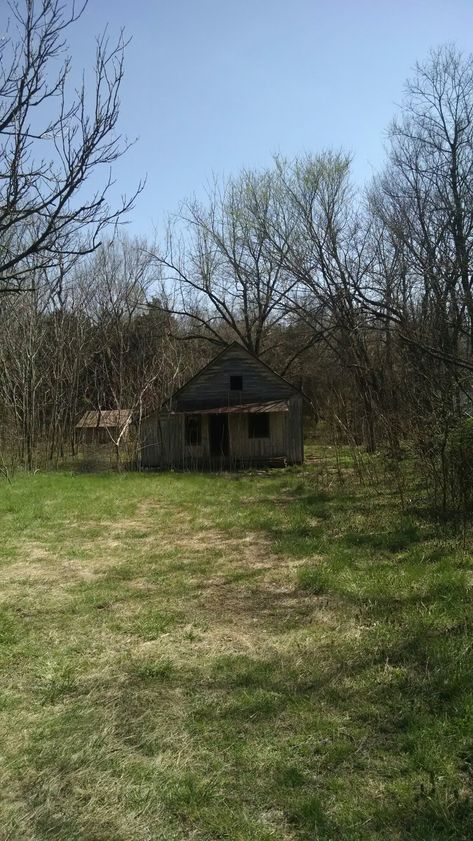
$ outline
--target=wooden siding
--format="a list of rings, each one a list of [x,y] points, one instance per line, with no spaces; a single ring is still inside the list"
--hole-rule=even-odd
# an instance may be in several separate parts
[[[85,427],[77,429],[77,439],[87,444],[109,444],[118,438],[121,430],[111,427],[107,428],[101,427]],[[129,435],[128,427],[123,434],[121,440],[124,441],[128,439]]]
[[[142,426],[141,466],[167,468],[187,466],[205,462],[209,456],[208,417],[202,417],[201,440],[200,445],[188,445],[185,441],[185,415],[153,415],[143,421]]]
[[[172,402],[172,408],[178,411],[236,405],[243,403],[261,403],[273,400],[287,399],[297,393],[295,389],[240,346],[233,345],[217,357],[178,392]],[[230,391],[230,376],[239,376],[243,378],[243,391]]]
[[[288,419],[286,433],[286,448],[287,458],[289,463],[303,463],[304,459],[304,441],[303,418],[303,399],[301,395],[296,395],[290,398]]]
[[[248,431],[249,418],[247,414],[229,415],[230,451],[232,456],[243,461],[264,461],[268,459],[284,458],[286,454],[284,445],[285,441],[286,423],[287,413],[269,413],[269,430],[270,434],[268,438],[249,438]]]
[[[185,415],[155,415],[143,420],[142,429],[141,466],[145,468],[158,468],[165,469],[174,468],[187,469],[213,467],[249,466],[274,462],[301,463],[303,459],[302,414],[302,398],[296,395],[289,400],[289,412],[269,413],[269,428],[270,434],[268,438],[250,438],[248,430],[249,415],[245,413],[227,415],[229,432],[229,452],[226,458],[212,457],[210,452],[209,429],[209,415],[201,415],[202,431],[201,442],[198,446],[185,444]]]

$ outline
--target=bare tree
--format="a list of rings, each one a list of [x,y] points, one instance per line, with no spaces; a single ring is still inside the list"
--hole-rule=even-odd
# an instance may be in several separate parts
[[[278,239],[279,251],[272,246],[271,238],[281,232],[288,237],[286,225],[275,225],[274,217],[282,208],[277,199],[277,184],[272,170],[261,173],[243,172],[239,178],[229,181],[222,186],[216,185],[206,205],[196,201],[186,202],[176,223],[169,229],[166,246],[155,257],[162,271],[164,306],[188,325],[187,338],[201,338],[218,345],[236,339],[256,355],[273,350],[279,339],[277,328],[286,318],[285,297],[294,281],[285,268],[284,259],[288,246]]]
[[[111,165],[126,151],[128,144],[117,131],[119,112],[119,95],[124,69],[124,34],[112,46],[105,36],[98,38],[93,81],[84,77],[78,87],[73,83],[71,59],[67,46],[67,32],[84,12],[88,0],[78,5],[60,0],[15,0],[7,4],[10,14],[7,33],[0,46],[0,292],[19,291],[26,287],[33,257],[35,269],[48,269],[60,260],[92,251],[97,247],[101,231],[130,208],[142,185],[138,186],[137,193],[114,209],[108,199],[112,184]]]
[[[146,301],[152,297],[156,282],[156,266],[151,254],[153,249],[144,241],[123,236],[101,246],[81,269],[81,284],[89,288],[87,310],[95,334],[94,351],[88,362],[87,381],[83,397],[93,409],[99,411],[103,409],[130,410],[139,428],[144,411],[159,406],[171,389],[175,379],[181,369],[181,352],[176,343],[170,340],[169,317],[161,311],[147,308]],[[120,453],[126,440],[129,415],[125,414],[116,434],[108,433],[115,451],[117,467],[120,463]]]
[[[371,209],[384,228],[381,234],[383,241],[389,240],[389,250],[397,255],[397,263],[387,277],[381,270],[373,286],[360,291],[365,305],[380,309],[397,324],[406,342],[414,343],[433,358],[470,368],[473,349],[473,57],[466,58],[453,47],[445,46],[432,52],[428,62],[416,66],[415,76],[406,84],[406,101],[390,129],[390,160],[385,172],[376,180],[370,195]]]
[[[285,295],[287,309],[308,326],[312,334],[312,345],[322,343],[329,347],[346,373],[355,380],[364,408],[364,436],[369,450],[375,449],[375,418],[382,393],[381,379],[370,348],[368,319],[357,302],[354,294],[369,269],[371,260],[368,248],[369,221],[361,211],[350,181],[350,158],[342,153],[326,152],[319,155],[300,158],[290,162],[278,159],[279,197],[285,208],[278,218],[292,220],[294,229],[289,238],[281,233],[273,239],[273,247],[279,250],[278,239],[286,244],[285,251],[281,256],[286,272],[294,279]]]

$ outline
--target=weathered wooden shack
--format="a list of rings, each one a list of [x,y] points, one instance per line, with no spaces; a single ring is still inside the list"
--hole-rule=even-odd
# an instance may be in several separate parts
[[[83,443],[88,444],[109,444],[117,441],[120,435],[123,442],[127,439],[132,418],[132,412],[128,409],[115,409],[113,410],[95,410],[85,412],[77,424],[78,436]]]
[[[159,411],[143,419],[140,452],[140,460],[142,468],[214,469],[246,467],[258,465],[281,465],[303,462],[303,397],[301,392],[238,343],[233,343],[225,349],[174,394]]]

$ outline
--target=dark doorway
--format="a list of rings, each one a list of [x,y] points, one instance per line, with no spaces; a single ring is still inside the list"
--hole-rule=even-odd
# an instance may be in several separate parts
[[[210,454],[213,456],[228,456],[229,452],[229,441],[228,416],[224,414],[219,414],[215,415],[209,415],[209,432]]]

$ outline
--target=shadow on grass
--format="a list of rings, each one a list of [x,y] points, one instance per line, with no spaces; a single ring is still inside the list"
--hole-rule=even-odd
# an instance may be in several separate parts
[[[350,518],[343,522],[348,500],[317,494],[296,492],[290,496],[282,494],[277,504],[287,510],[287,524],[270,522],[263,527],[273,551],[297,558],[323,553],[325,558],[305,565],[298,572],[299,585],[310,595],[324,594],[346,621],[355,620],[359,628],[353,639],[336,634],[295,666],[291,659],[262,660],[248,657],[221,658],[214,663],[210,687],[215,699],[194,714],[203,727],[224,727],[226,721],[246,729],[254,718],[268,728],[293,716],[311,716],[315,730],[320,709],[337,721],[349,717],[353,741],[348,750],[322,750],[324,768],[314,810],[300,806],[311,799],[311,786],[300,773],[294,776],[302,797],[291,805],[281,790],[280,806],[306,837],[369,837],[341,820],[330,819],[322,803],[340,783],[340,774],[367,774],[372,765],[385,776],[384,795],[366,804],[361,824],[374,833],[388,826],[395,837],[418,839],[467,839],[473,817],[472,774],[463,759],[473,719],[473,676],[470,665],[472,629],[471,600],[455,546],[430,543],[436,532],[428,518],[429,530],[421,529],[412,517],[397,517],[396,512],[375,531],[353,528]],[[268,595],[274,615],[288,613],[289,596]],[[262,592],[248,593],[244,611],[251,615],[261,611]],[[303,611],[293,610],[292,623],[305,622],[321,602],[315,601]],[[358,734],[365,730],[363,751],[359,751]]]
[[[179,710],[184,713],[186,738],[196,756],[196,767],[187,769],[192,783],[201,780],[199,753],[202,749],[208,773],[219,780],[218,792],[206,792],[207,804],[216,807],[218,798],[250,807],[268,801],[303,838],[354,839],[370,838],[389,827],[390,837],[418,839],[467,839],[473,812],[473,802],[470,798],[473,749],[468,725],[471,721],[471,680],[468,658],[458,661],[458,652],[468,641],[466,634],[458,634],[461,646],[443,648],[425,631],[340,641],[335,648],[328,640],[296,660],[293,655],[268,657],[241,654],[216,656],[207,664],[171,668],[168,664],[147,662],[124,687],[114,714],[119,737],[147,756],[161,755],[168,738],[158,729],[150,701],[153,696],[161,710],[179,700]],[[167,806],[177,809],[184,822],[195,816],[206,825],[202,801],[184,802],[178,783],[166,782]],[[377,797],[371,796],[369,783],[374,774],[378,782]],[[237,767],[238,775],[228,771]]]
[[[422,538],[419,528],[412,522],[403,522],[397,528],[386,531],[381,531],[372,533],[348,531],[344,536],[343,541],[347,546],[358,547],[365,547],[370,550],[383,551],[392,553],[396,553],[404,551],[410,548],[414,544],[419,542]]]

